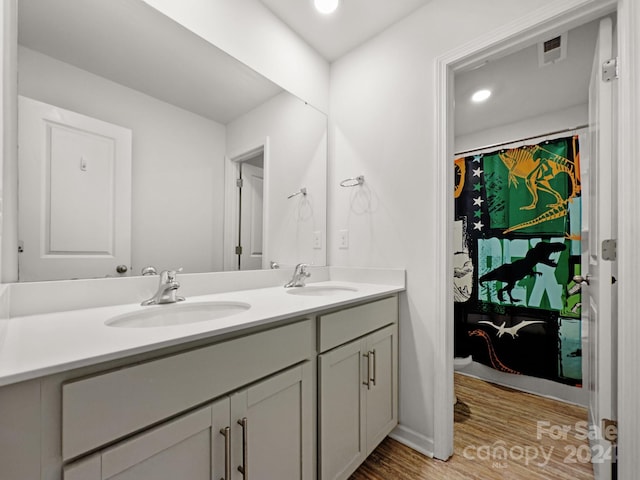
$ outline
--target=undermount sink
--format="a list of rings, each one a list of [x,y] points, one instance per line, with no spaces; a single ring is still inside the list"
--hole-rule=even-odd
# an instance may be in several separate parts
[[[113,327],[130,328],[138,328],[172,326],[189,324],[223,318],[243,312],[249,309],[250,305],[245,303],[216,301],[216,302],[182,303],[148,306],[143,310],[116,316],[106,321],[105,325]]]
[[[317,286],[313,286],[295,287],[288,290],[287,289],[287,293],[294,295],[320,296],[333,295],[343,293],[352,292],[356,292],[357,288],[350,287],[344,286],[331,286],[325,285],[321,286],[319,285]]]

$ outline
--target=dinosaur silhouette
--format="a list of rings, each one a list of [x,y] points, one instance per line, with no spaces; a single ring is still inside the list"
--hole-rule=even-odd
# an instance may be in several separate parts
[[[546,323],[543,321],[523,321],[513,326],[509,327],[505,327],[506,323],[505,321],[499,326],[489,321],[479,321],[478,323],[486,324],[494,327],[497,331],[497,337],[500,338],[507,333],[511,335],[515,339],[518,335],[518,331],[523,328],[529,325],[533,324]]]
[[[527,252],[525,258],[517,260],[511,263],[504,264],[491,271],[479,278],[479,284],[490,281],[500,281],[507,284],[497,292],[499,300],[504,301],[504,293],[507,292],[512,303],[520,301],[512,296],[511,292],[518,282],[528,276],[542,275],[542,273],[534,271],[535,266],[539,263],[553,267],[557,266],[556,262],[550,259],[550,255],[556,252],[562,251],[566,249],[566,245],[563,243],[540,242]]]

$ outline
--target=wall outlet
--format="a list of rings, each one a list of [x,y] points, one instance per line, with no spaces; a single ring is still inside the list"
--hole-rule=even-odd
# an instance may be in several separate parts
[[[321,231],[314,231],[313,234],[313,248],[316,249],[322,249],[322,236]]]
[[[339,248],[342,249],[348,249],[349,247],[349,231],[347,230],[340,230],[339,233]]]

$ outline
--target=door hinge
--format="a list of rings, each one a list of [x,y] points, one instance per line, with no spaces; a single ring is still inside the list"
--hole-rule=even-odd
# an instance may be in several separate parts
[[[619,66],[618,57],[615,57],[604,62],[602,66],[602,80],[605,82],[609,82],[615,80],[619,78]]]
[[[236,246],[235,249],[235,254],[238,255],[242,255],[242,250],[243,250],[242,246]]]
[[[243,180],[242,178],[238,178],[236,181],[236,185],[238,188],[242,188],[243,186]]]
[[[607,239],[602,242],[602,253],[601,255],[603,260],[611,261],[615,261],[617,256],[616,241],[615,239]]]
[[[604,418],[602,421],[602,438],[610,442],[615,444],[617,442],[618,430],[618,425],[616,420],[613,420]]]
[[[18,253],[23,253],[24,251],[24,242],[21,240],[19,240],[18,243]]]

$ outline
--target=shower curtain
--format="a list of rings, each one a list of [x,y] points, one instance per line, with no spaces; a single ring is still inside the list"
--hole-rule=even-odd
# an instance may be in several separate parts
[[[505,149],[455,159],[454,279],[455,315],[455,355],[463,358],[471,354],[474,360],[503,372],[538,377],[581,387],[582,375],[581,325],[580,318],[581,301],[580,286],[571,279],[580,273],[580,254],[581,202],[579,141],[576,135],[517,148]]]

